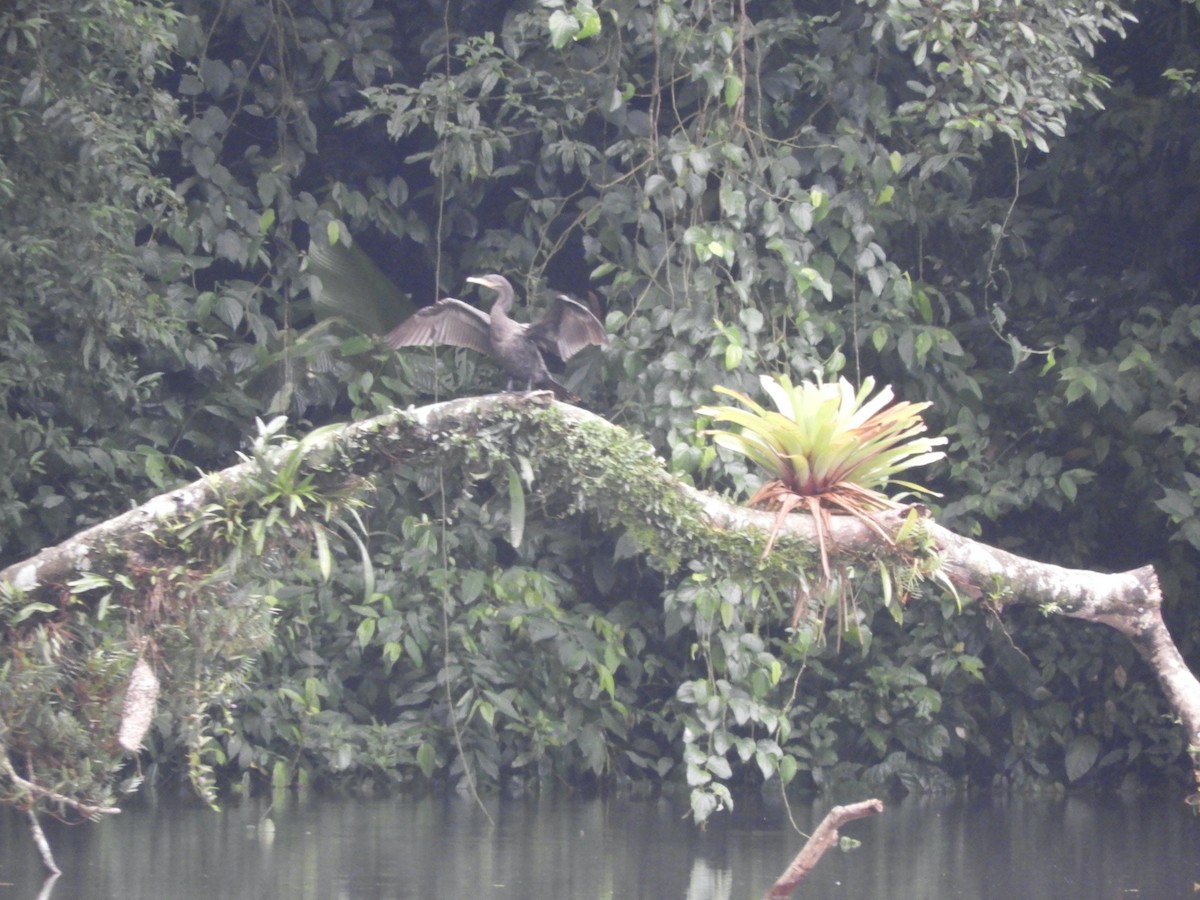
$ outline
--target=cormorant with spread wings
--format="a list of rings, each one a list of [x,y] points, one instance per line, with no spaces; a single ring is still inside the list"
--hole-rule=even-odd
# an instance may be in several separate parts
[[[490,356],[509,375],[508,388],[512,389],[514,382],[550,389],[561,400],[573,399],[569,391],[550,375],[543,354],[549,354],[565,360],[591,344],[607,344],[608,338],[599,320],[583,305],[561,294],[556,297],[546,314],[537,322],[525,324],[513,320],[508,314],[514,300],[514,291],[508,280],[497,274],[469,277],[467,281],[490,288],[498,293],[489,315],[455,298],[445,298],[430,306],[421,309],[386,335],[385,342],[392,348],[446,344],[467,347]]]

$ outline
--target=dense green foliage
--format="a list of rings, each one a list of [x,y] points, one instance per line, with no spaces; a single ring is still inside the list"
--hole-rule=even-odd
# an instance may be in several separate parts
[[[171,443],[174,430],[157,409],[164,401],[156,392],[165,375],[163,357],[181,337],[171,312],[144,282],[137,240],[139,229],[161,216],[172,195],[169,182],[153,169],[155,149],[178,134],[173,98],[155,85],[163,73],[178,16],[167,10],[115,0],[96,4],[90,16],[78,16],[75,3],[16,3],[0,14],[0,267],[5,285],[0,297],[0,453],[6,462],[0,478],[0,538],[7,559],[20,558],[90,519],[103,518],[122,508],[131,485],[145,486],[148,473],[161,474],[163,449]]]
[[[1100,569],[1156,562],[1170,598],[1194,595],[1199,567],[1197,174],[1196,7],[1162,0],[1132,6],[1137,24],[1111,2],[788,2],[393,0],[198,2],[21,0],[0,14],[0,449],[0,544],[8,563],[195,472],[228,463],[263,415],[288,413],[294,430],[499,382],[470,354],[382,353],[369,336],[480,271],[504,271],[533,302],[543,289],[599,294],[613,346],[574,370],[571,384],[592,408],[644,435],[680,478],[746,495],[757,477],[711,448],[695,412],[724,383],[753,396],[760,373],[881,379],[910,401],[932,399],[931,427],[952,437],[939,481],[942,523],[1042,559]],[[968,608],[932,595],[885,607],[874,575],[850,574],[844,633],[824,641],[825,596],[795,631],[785,627],[792,596],[725,570],[723,560],[643,557],[647,535],[608,536],[595,516],[544,508],[521,465],[476,471],[469,450],[437,471],[399,469],[376,483],[367,515],[372,566],[334,542],[332,577],[314,588],[315,561],[275,588],[277,639],[219,734],[228,772],[390,784],[422,777],[648,783],[685,775],[703,815],[729,785],[781,774],[818,786],[847,775],[915,787],[962,779],[1020,785],[1118,774],[1159,776],[1184,749],[1133,652],[1106,630]],[[1183,647],[1195,654],[1200,620],[1181,602],[1172,618]],[[175,745],[164,737],[154,751],[168,763]]]

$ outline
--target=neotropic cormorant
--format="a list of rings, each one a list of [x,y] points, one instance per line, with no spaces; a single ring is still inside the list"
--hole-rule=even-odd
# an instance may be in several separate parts
[[[509,376],[508,389],[512,389],[514,381],[550,389],[560,401],[573,399],[569,391],[549,374],[543,354],[548,353],[565,361],[590,344],[606,344],[608,339],[601,323],[586,307],[564,295],[558,295],[545,315],[539,321],[526,325],[511,319],[508,314],[514,299],[513,288],[507,279],[497,274],[469,277],[467,281],[490,288],[498,293],[489,315],[455,298],[444,298],[418,311],[386,335],[384,342],[391,347],[444,344],[467,347],[490,356]]]

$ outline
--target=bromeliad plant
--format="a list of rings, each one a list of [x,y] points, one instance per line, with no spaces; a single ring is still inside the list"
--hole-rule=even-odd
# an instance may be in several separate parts
[[[897,473],[944,458],[944,452],[935,448],[946,443],[946,437],[917,437],[927,429],[919,413],[932,404],[902,401],[889,406],[895,395],[889,385],[869,399],[875,380],[868,376],[857,393],[847,381],[792,384],[785,374],[775,379],[762,375],[760,382],[778,411],[769,410],[738,391],[719,386],[714,390],[739,400],[747,409],[731,406],[704,406],[697,413],[738,426],[738,431],[708,430],[717,444],[742,454],[774,476],[751,497],[750,506],[776,507],[778,514],[764,554],[769,552],[787,513],[805,506],[814,517],[824,576],[830,575],[825,536],[830,513],[841,512],[856,516],[887,541],[891,540],[872,517],[872,513],[900,507],[899,499],[909,493],[934,493],[919,485],[895,479]],[[888,484],[900,485],[908,490],[894,499],[881,491]]]

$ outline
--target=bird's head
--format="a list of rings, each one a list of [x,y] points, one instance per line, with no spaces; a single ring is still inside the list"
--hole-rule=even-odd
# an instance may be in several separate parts
[[[512,289],[511,285],[506,278],[498,274],[487,274],[483,275],[471,276],[466,279],[467,282],[484,286],[501,293],[512,293]]]
[[[503,315],[511,308],[514,298],[514,291],[512,286],[506,278],[498,274],[492,274],[468,277],[466,281],[487,287],[495,291],[497,296],[492,310],[497,310]]]

